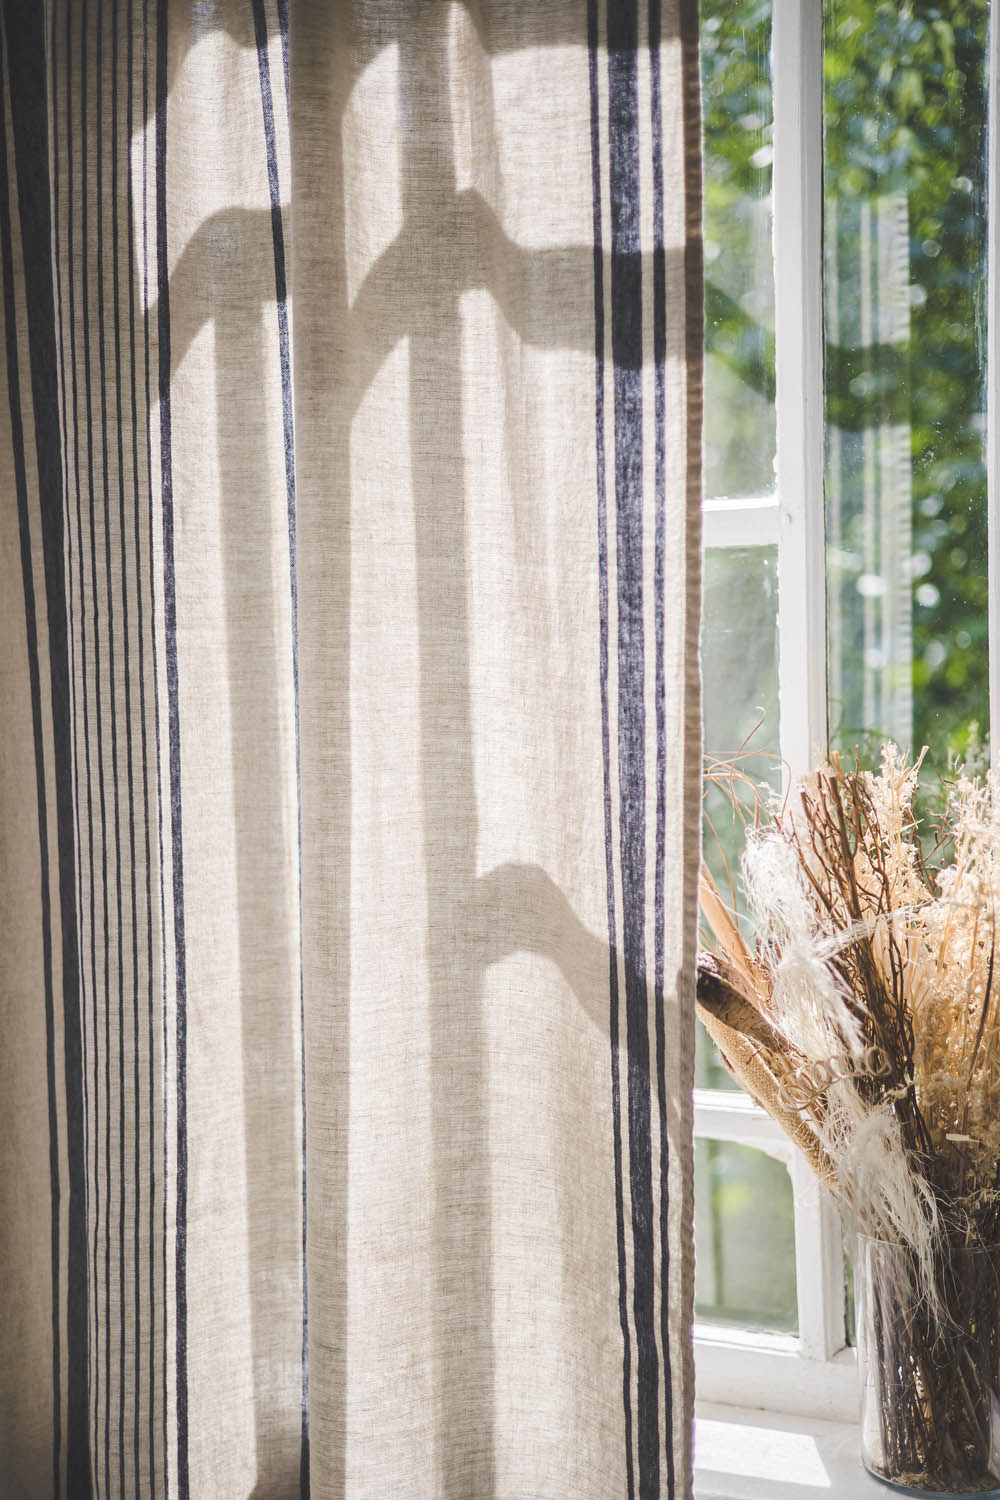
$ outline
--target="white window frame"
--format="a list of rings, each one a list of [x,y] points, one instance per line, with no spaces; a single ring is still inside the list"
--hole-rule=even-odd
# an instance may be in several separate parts
[[[711,500],[703,506],[704,545],[708,548],[778,545],[778,587],[780,752],[792,777],[810,769],[827,744],[827,670],[824,482],[822,0],[772,0],[773,169],[776,381],[776,493],[765,498]],[[803,1158],[776,1124],[743,1093],[695,1090],[695,1136],[754,1147],[785,1163],[792,1179],[799,1334],[794,1337],[695,1323],[697,1393],[703,1401],[848,1421],[857,1418],[857,1378],[854,1351],[844,1347],[844,1268],[838,1216]],[[987,322],[987,461],[990,743],[994,774],[1000,765],[1000,214],[997,210],[994,173],[1000,165],[1000,0],[991,0],[989,39]]]
[[[827,652],[824,475],[825,412],[823,380],[823,0],[772,0],[773,190],[776,401],[776,494],[762,499],[711,500],[704,505],[704,545],[708,548],[777,545],[780,738],[781,755],[791,777],[811,769],[827,746]],[[778,1126],[742,1093],[695,1090],[694,1136],[755,1147],[787,1165],[793,1190],[798,1336],[766,1334],[701,1322],[695,1324],[697,1391],[702,1400],[850,1421],[857,1415],[857,1377],[854,1350],[845,1347],[844,1261],[838,1215],[802,1157]],[[1000,652],[994,648],[1000,625],[1000,541],[995,477],[1000,448],[995,415],[1000,408],[1000,302],[995,271],[998,235],[991,210],[988,279],[988,445],[990,568],[991,743],[995,757],[1000,751]],[[1000,129],[990,87],[989,161],[1000,161]],[[991,24],[991,78],[997,78],[997,27]]]

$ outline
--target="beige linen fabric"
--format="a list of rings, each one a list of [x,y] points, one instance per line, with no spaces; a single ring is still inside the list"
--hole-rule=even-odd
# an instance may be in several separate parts
[[[700,760],[697,653],[701,310],[696,15],[688,0],[320,3],[6,0],[0,11],[0,249],[5,343],[0,443],[0,1495],[201,1500],[607,1500],[689,1496],[693,983]]]

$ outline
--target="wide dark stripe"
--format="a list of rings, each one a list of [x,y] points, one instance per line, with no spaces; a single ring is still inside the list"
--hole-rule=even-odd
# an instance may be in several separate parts
[[[654,898],[654,984],[657,1096],[660,1150],[659,1190],[660,1282],[660,1337],[663,1354],[664,1412],[668,1497],[675,1494],[675,1468],[673,1446],[673,1402],[669,1318],[669,1166],[670,1158],[666,1103],[665,1020],[664,1012],[665,920],[666,747],[665,618],[665,531],[666,403],[665,380],[666,338],[666,271],[665,267],[661,38],[661,0],[650,0],[648,23],[651,75],[653,226],[652,274],[653,278],[654,423],[654,495],[655,517],[654,563],[656,750],[657,757]]]
[[[154,490],[151,414],[152,410],[150,326],[150,273],[148,195],[148,130],[142,130],[142,266],[145,424],[151,635],[156,764],[157,840],[159,883],[161,1008],[160,1025],[157,1032],[161,1047],[160,1077],[154,1078],[154,1021],[152,1004],[150,1012],[150,1252],[151,1343],[154,1369],[156,1365],[156,1332],[155,1265],[152,1247],[156,1234],[156,1193],[154,1121],[159,1082],[159,1116],[162,1134],[163,1177],[160,1195],[159,1235],[162,1302],[162,1354],[159,1360],[161,1412],[161,1457],[164,1495],[170,1496],[170,1439],[168,1423],[168,1204],[169,1156],[168,1102],[165,1084],[168,1047],[166,996],[167,953],[166,932],[163,775],[160,728],[159,653],[157,626]],[[150,119],[150,49],[149,0],[143,0],[142,77],[142,121]],[[154,1424],[156,1392],[151,1378],[150,1389],[150,1424]]]
[[[605,379],[604,257],[601,190],[601,152],[599,96],[599,41],[598,0],[588,0],[588,33],[591,155],[592,167],[595,358],[595,455],[597,490],[598,576],[600,625],[599,636],[599,671],[602,723],[605,853],[609,958],[609,1021],[620,1323],[623,1345],[623,1387],[624,1433],[628,1500],[634,1498],[634,1470],[632,1446],[631,1346],[627,1302],[627,1270],[624,1216],[619,1039],[619,992],[611,800],[609,678],[609,600],[605,432]]]
[[[58,1497],[60,1490],[62,1399],[61,1393],[60,1294],[60,1193],[58,1125],[55,1094],[55,1053],[50,880],[48,845],[48,821],[37,624],[18,352],[6,121],[5,43],[0,33],[0,254],[3,270],[3,296],[8,395],[25,612],[26,637],[34,751],[39,848],[49,1136],[51,1297],[52,1301],[53,1389],[53,1493]]]
[[[617,561],[619,826],[628,1068],[629,1153],[633,1240],[633,1308],[637,1347],[639,1500],[655,1500],[660,1490],[658,1365],[655,1320],[650,1070],[645,939],[646,887],[645,648],[644,644],[642,410],[643,346],[642,283],[639,207],[638,0],[617,0],[608,10],[609,159],[611,238],[611,341],[613,358]]]
[[[252,0],[260,85],[270,202],[282,397],[284,454],[286,478],[295,746],[299,917],[299,948],[301,953],[301,903],[302,857],[299,653],[293,400],[284,230],[279,179],[274,109],[270,75],[267,24],[263,0]],[[300,1500],[308,1500],[309,1485],[308,1286],[306,1268],[307,1187],[306,1178],[306,1116],[304,1034],[304,993],[300,982],[300,1051],[302,1158],[302,1330],[301,1353],[302,1385],[302,1429],[300,1467]],[[287,86],[287,9],[279,5],[279,23]]]
[[[168,705],[168,729],[171,823],[172,881],[175,955],[176,1060],[175,1281],[177,1500],[188,1500],[188,1432],[186,1254],[187,1152],[186,1105],[186,984],[180,743],[171,432],[171,368],[166,186],[167,134],[167,0],[156,0],[156,145],[155,178],[158,320],[158,386],[160,433],[160,492],[162,519],[164,588],[164,619]]]
[[[6,0],[4,4],[27,319],[46,600],[59,877],[68,1173],[66,1469],[72,1495],[85,1493],[74,1475],[90,1473],[87,1433],[88,1294],[86,1268],[87,1243],[78,947],[69,662],[63,519],[62,453],[56,374],[55,321],[52,277],[46,58],[43,9],[29,0]],[[58,1325],[56,1321],[56,1393],[59,1388]],[[53,1053],[50,1092],[55,1089]]]

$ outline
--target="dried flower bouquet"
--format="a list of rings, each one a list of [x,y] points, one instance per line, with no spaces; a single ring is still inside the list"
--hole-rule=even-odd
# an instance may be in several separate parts
[[[801,782],[782,809],[757,820],[748,833],[743,868],[745,891],[758,936],[749,946],[707,871],[702,880],[702,910],[711,945],[699,961],[698,1010],[734,1076],[785,1129],[847,1212],[858,1235],[872,1284],[859,1299],[858,1342],[879,1400],[866,1461],[882,1477],[925,1493],[986,1494],[1000,1486],[1000,1010],[996,917],[1000,888],[1000,809],[989,781],[957,777],[931,865],[925,862],[913,809],[919,767],[887,746],[879,775],[833,762]]]

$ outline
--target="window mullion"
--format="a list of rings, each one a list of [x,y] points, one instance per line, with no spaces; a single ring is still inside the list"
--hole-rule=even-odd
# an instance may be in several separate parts
[[[800,1351],[806,1358],[827,1360],[844,1347],[846,1334],[843,1259],[840,1224],[834,1203],[821,1188],[814,1172],[800,1152],[796,1152],[790,1166],[795,1214],[795,1241]]]
[[[783,756],[793,777],[813,768],[816,751],[825,751],[827,740],[826,648],[823,476],[824,457],[822,225],[823,130],[822,125],[822,0],[773,0],[773,66],[774,147],[773,172],[774,271],[778,294],[775,309],[776,369],[777,488],[780,499],[779,556],[779,660],[780,736]]]
[[[777,495],[748,499],[721,499],[705,501],[702,508],[703,544],[706,549],[776,545],[779,539],[779,507]]]

